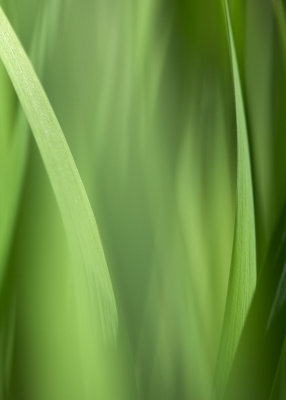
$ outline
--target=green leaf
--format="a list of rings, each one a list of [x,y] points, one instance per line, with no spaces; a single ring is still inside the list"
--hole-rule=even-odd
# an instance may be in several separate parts
[[[219,398],[222,394],[227,380],[234,356],[255,288],[256,282],[256,250],[255,227],[253,193],[250,158],[246,123],[241,86],[230,17],[227,0],[224,4],[228,34],[233,76],[236,115],[237,133],[237,180],[236,215],[234,239],[228,289],[221,343],[217,363],[215,383]]]
[[[3,284],[3,280],[6,270],[6,265],[12,240],[15,221],[18,209],[18,205],[25,173],[29,134],[29,127],[22,108],[18,105],[13,107],[13,100],[14,91],[9,77],[4,67],[1,62],[0,71],[0,86],[1,90],[0,103],[0,174],[2,174],[0,181],[1,188],[0,231],[0,289]],[[38,51],[46,48],[47,30],[44,17],[46,13],[42,13],[36,22],[33,34],[29,56],[36,68],[41,71],[44,58],[43,53]]]
[[[285,340],[286,328],[286,215],[286,204],[285,204],[273,235],[265,264],[259,276],[255,293],[243,331],[235,357],[225,395],[225,399],[231,399],[236,400],[240,399],[251,400],[255,400],[268,399],[273,388]]]
[[[106,339],[114,339],[117,328],[117,311],[111,282],[97,226],[84,186],[60,126],[46,95],[27,56],[13,30],[2,9],[0,7],[0,57],[7,70],[30,125],[39,149],[57,200],[71,248],[74,270],[74,279],[79,305],[85,305],[84,317],[81,313],[83,308],[79,306],[79,317],[91,321],[89,326],[95,331],[88,334],[98,335],[98,324],[100,328],[100,336]]]
[[[0,397],[7,398],[10,387],[10,381],[11,377],[14,343],[16,312],[16,298],[15,283],[13,279],[9,278],[11,271],[7,265],[14,236],[14,230],[25,174],[29,140],[29,127],[23,111],[19,104],[13,108],[14,92],[9,76],[1,62],[0,71],[0,84],[1,88],[0,97],[0,119],[1,123],[0,128],[0,153],[1,164],[0,172],[1,176],[0,183],[1,202],[0,215],[0,299],[1,306],[0,315],[0,369],[1,373],[0,386]],[[46,49],[46,41],[48,34],[44,20],[46,13],[42,13],[37,20],[35,25],[29,53],[31,60],[41,72],[44,56],[42,52],[38,52],[39,48]]]

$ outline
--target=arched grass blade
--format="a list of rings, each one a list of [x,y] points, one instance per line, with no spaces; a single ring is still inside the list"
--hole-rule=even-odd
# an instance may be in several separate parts
[[[16,292],[14,279],[8,278],[12,273],[11,265],[7,265],[9,260],[10,252],[14,237],[14,231],[25,175],[29,141],[30,135],[29,126],[22,108],[18,103],[15,107],[10,106],[14,96],[14,91],[10,79],[1,62],[0,75],[0,85],[2,90],[0,94],[0,103],[1,125],[0,129],[1,153],[0,159],[2,175],[0,181],[1,204],[0,215],[0,300],[1,307],[0,314],[0,369],[1,373],[0,384],[0,398],[8,398],[11,382],[12,361],[14,354],[15,326],[17,309],[16,304]],[[45,23],[46,11],[38,15],[36,21],[30,47],[29,56],[33,63],[41,74],[43,68],[44,58],[43,49],[45,49],[47,40],[49,33]],[[41,48],[42,52],[37,51]]]
[[[255,228],[253,194],[250,158],[248,143],[247,131],[241,86],[230,17],[227,0],[224,3],[229,42],[233,76],[237,129],[237,182],[236,215],[234,239],[227,297],[223,328],[220,349],[218,357],[215,382],[216,389],[219,397],[222,395],[227,380],[234,356],[256,285],[256,251]]]
[[[84,187],[72,156],[55,114],[28,58],[2,9],[0,9],[0,57],[9,75],[31,127],[52,185],[61,213],[75,262],[74,277],[79,305],[84,303],[87,307],[83,315],[95,330],[94,334],[98,335],[98,329],[105,339],[111,339],[115,337],[117,326],[117,311],[111,282],[96,222]]]

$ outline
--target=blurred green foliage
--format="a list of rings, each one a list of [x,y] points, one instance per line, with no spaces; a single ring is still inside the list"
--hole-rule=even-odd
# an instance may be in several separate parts
[[[92,393],[87,391],[79,338],[79,317],[82,312],[76,300],[74,277],[71,273],[71,260],[61,217],[46,171],[13,88],[3,66],[0,73],[0,400],[123,399],[155,400],[215,399],[213,388],[218,353],[222,331],[232,253],[236,210],[237,140],[235,102],[223,1],[175,0],[2,0],[1,4],[32,62],[58,118],[82,178],[97,221],[117,303],[119,322],[116,349],[106,349],[98,354],[96,371],[91,369],[90,374],[100,381]],[[258,284],[239,351],[227,390],[226,399],[285,399],[285,337],[284,252],[284,225],[279,222],[286,196],[286,121],[285,4],[280,0],[228,0],[238,61],[248,131],[254,199]],[[249,361],[251,356],[251,369],[260,371],[254,376],[242,373]],[[269,351],[258,356],[266,342]],[[253,385],[254,391],[242,390]]]

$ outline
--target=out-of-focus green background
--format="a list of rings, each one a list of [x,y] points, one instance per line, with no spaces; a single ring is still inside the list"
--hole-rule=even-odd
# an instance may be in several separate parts
[[[224,13],[221,0],[173,0],[2,0],[1,3],[33,64],[60,122],[81,175],[98,224],[118,306],[119,326],[116,358],[106,366],[100,354],[97,361],[104,383],[94,399],[151,400],[211,399],[213,379],[224,313],[234,232],[236,176],[236,130],[233,90]],[[79,348],[77,311],[65,234],[54,196],[39,154],[9,79],[1,64],[0,79],[0,177],[1,206],[0,247],[1,282],[0,321],[1,399],[57,400],[94,398],[86,394]],[[285,113],[286,97],[285,50],[271,1],[261,0],[229,0],[242,84],[250,143],[255,203],[258,271],[263,264],[274,225],[286,196]]]

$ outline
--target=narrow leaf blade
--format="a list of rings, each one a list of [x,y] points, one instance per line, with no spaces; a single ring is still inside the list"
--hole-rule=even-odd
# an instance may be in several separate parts
[[[241,333],[253,295],[256,283],[256,250],[255,227],[253,193],[250,158],[245,114],[237,60],[228,5],[226,0],[224,6],[225,10],[233,77],[236,115],[237,133],[237,183],[236,206],[236,217],[234,239],[231,265],[223,328],[220,349],[218,357],[217,364],[215,384],[219,397],[222,395],[230,370]]]
[[[7,70],[30,125],[47,171],[55,194],[72,250],[76,256],[75,269],[74,274],[77,281],[79,298],[84,295],[88,300],[89,315],[91,319],[97,318],[100,324],[101,332],[105,338],[114,338],[117,327],[117,311],[111,282],[96,222],[84,187],[75,163],[60,126],[46,95],[27,56],[2,9],[0,7],[0,57]]]

